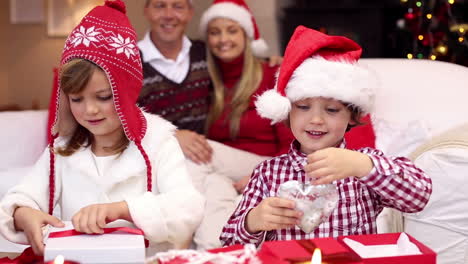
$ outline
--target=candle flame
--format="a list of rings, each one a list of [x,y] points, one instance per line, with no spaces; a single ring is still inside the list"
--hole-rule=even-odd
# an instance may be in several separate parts
[[[319,248],[315,248],[315,249],[312,256],[311,263],[312,264],[321,264],[322,262],[322,257],[321,250]]]
[[[55,264],[64,264],[64,257],[61,255],[59,255],[55,258],[54,263]]]

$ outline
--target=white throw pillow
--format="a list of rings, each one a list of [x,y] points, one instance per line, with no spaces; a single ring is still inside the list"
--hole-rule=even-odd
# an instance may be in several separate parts
[[[421,168],[431,177],[433,186],[433,191],[429,201],[424,210],[418,213],[410,214],[404,214],[405,220],[405,231],[434,250],[438,254],[437,259],[437,263],[451,264],[466,263],[465,255],[468,250],[468,212],[467,208],[468,200],[468,193],[465,188],[468,184],[468,149],[459,147],[461,148],[447,148],[430,150],[424,153],[416,159],[415,164]]]

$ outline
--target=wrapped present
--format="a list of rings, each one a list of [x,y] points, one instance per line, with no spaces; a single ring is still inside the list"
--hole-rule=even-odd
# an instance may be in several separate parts
[[[363,264],[379,264],[383,263],[388,264],[405,264],[409,263],[416,264],[436,264],[436,253],[426,246],[406,233],[389,233],[385,234],[357,235],[338,237],[338,241],[342,242],[347,247],[359,255]]]
[[[254,245],[248,245],[244,246],[238,245],[222,248],[207,251],[185,250],[170,250],[166,252],[157,253],[155,256],[146,259],[146,264],[183,264],[187,263],[210,264],[255,264],[266,263],[259,260],[257,255],[257,251]],[[270,264],[276,264],[275,262]]]
[[[45,237],[45,244],[44,261],[53,261],[57,256],[62,255],[66,260],[75,261],[83,264],[90,263],[96,264],[105,263],[143,263],[145,259],[145,242],[143,232],[138,229],[127,227],[104,228],[104,234],[94,234],[90,235],[78,232],[74,230],[71,222],[65,222],[65,228],[49,228],[48,233]]]
[[[315,248],[323,248],[323,260],[330,264],[335,263],[361,264],[358,257],[351,251],[336,240],[332,238],[320,238],[322,239],[291,241],[269,241],[262,244],[261,248],[257,250],[254,245],[248,245],[244,246],[238,245],[216,249],[204,252],[192,250],[172,250],[167,252],[159,253],[152,257],[147,259],[146,264],[184,264],[188,263],[209,264],[258,264],[262,263],[275,264],[292,264],[309,262]]]
[[[258,250],[254,245],[248,245],[244,246],[238,245],[216,249],[204,252],[192,250],[174,250],[167,252],[157,254],[147,260],[146,264],[184,264],[188,263],[209,264],[316,264],[312,262],[312,257],[316,249],[320,249],[320,260],[316,263],[339,264],[401,264],[414,263],[435,264],[436,254],[430,249],[409,235],[404,234],[403,238],[407,237],[408,241],[401,243],[396,243],[402,233],[384,234],[358,235],[335,238],[318,238],[309,240],[271,241],[264,242]],[[367,248],[372,256],[365,255],[361,256],[358,253],[360,247]],[[393,251],[391,256],[376,255],[386,247],[389,251]],[[398,244],[403,252],[394,250]],[[413,253],[414,247],[418,249],[418,254]],[[348,239],[353,241],[350,245],[346,242]]]

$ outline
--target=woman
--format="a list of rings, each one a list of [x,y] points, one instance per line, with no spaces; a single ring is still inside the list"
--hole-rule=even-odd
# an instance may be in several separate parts
[[[211,107],[207,122],[207,133],[210,145],[213,150],[210,161],[205,165],[190,164],[189,170],[197,186],[207,199],[205,214],[202,223],[195,234],[195,241],[199,249],[206,249],[220,246],[219,237],[222,227],[236,206],[237,191],[242,192],[248,181],[253,168],[259,163],[273,156],[286,153],[293,138],[289,129],[283,124],[271,125],[269,121],[260,117],[256,112],[254,102],[257,95],[274,87],[276,67],[271,67],[256,58],[266,51],[266,46],[259,36],[255,22],[246,4],[242,1],[231,2],[227,1],[215,1],[211,7],[202,16],[200,29],[206,40],[208,67],[214,90]]]

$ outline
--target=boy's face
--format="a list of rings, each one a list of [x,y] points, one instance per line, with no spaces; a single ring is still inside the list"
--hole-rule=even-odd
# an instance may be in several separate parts
[[[301,144],[301,151],[306,154],[310,154],[318,150],[330,147],[334,147],[341,143],[349,123],[351,123],[351,111],[339,101],[332,99],[317,97],[297,101],[292,104],[290,115],[290,125],[292,132],[295,137]]]

